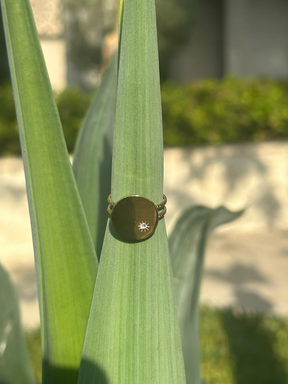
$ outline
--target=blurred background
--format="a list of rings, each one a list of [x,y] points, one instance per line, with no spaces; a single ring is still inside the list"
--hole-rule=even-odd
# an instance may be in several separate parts
[[[164,189],[168,199],[167,227],[169,232],[182,210],[194,204],[200,204],[212,207],[223,205],[232,210],[246,209],[240,219],[215,231],[208,244],[201,296],[201,335],[203,376],[210,384],[288,384],[288,374],[288,132],[288,1],[282,0],[156,0],[163,117],[165,172]],[[76,136],[85,113],[118,44],[117,18],[118,0],[31,0],[37,27],[60,114],[68,150],[72,154]],[[0,261],[10,272],[18,290],[25,329],[33,329],[39,326],[38,304],[31,235],[23,169],[3,27],[1,16],[0,26]],[[34,353],[34,342],[39,343],[37,330],[29,350]]]

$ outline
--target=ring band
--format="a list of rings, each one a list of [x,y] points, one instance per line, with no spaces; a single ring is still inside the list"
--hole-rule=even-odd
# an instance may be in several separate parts
[[[155,231],[159,220],[163,218],[167,211],[166,207],[167,199],[165,195],[163,195],[163,201],[156,205],[150,200],[140,195],[131,195],[124,197],[115,203],[112,199],[111,194],[108,197],[108,206],[107,210],[111,217],[112,224],[117,233],[125,240],[131,242],[135,242],[143,240],[151,236]]]

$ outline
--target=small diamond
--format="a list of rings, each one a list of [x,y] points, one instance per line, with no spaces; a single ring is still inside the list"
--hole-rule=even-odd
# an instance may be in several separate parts
[[[150,227],[149,223],[145,222],[140,222],[142,223],[139,223],[138,227],[141,232],[147,232],[150,228]]]

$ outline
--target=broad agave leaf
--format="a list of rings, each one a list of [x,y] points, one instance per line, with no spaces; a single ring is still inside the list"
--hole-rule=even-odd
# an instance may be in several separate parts
[[[35,384],[35,380],[32,372],[25,340],[22,332],[19,308],[17,296],[12,282],[8,274],[0,264],[0,383],[19,384]]]
[[[120,239],[108,223],[105,236],[85,341],[81,363],[78,383],[117,384],[185,384],[185,377],[183,359],[174,301],[174,294],[169,252],[164,220],[161,220],[153,236],[146,240],[138,243],[128,243]],[[141,194],[158,204],[163,200],[163,160],[161,107],[154,0],[125,0],[121,38],[115,131],[114,136],[112,178],[112,197],[114,201],[130,194]]]
[[[103,80],[84,121],[78,136],[74,155],[73,170],[92,237],[98,257],[100,257],[107,220],[107,198],[111,191],[112,144],[113,140],[113,132],[115,116],[115,111],[117,80],[117,55],[116,53],[109,67],[104,76]]]
[[[62,384],[66,381],[70,383],[77,382],[78,371],[96,275],[97,260],[93,244],[74,178],[65,143],[59,118],[38,37],[29,0],[1,0],[9,58],[24,165],[33,238],[40,307],[43,367],[43,383]]]
[[[202,206],[194,206],[183,213],[178,220],[169,238],[169,246],[171,254],[173,275],[175,283],[176,297],[178,312],[178,319],[180,327],[186,374],[187,384],[200,384],[200,359],[198,333],[198,304],[202,274],[204,263],[206,243],[209,235],[212,230],[218,226],[233,221],[241,215],[244,211],[232,212],[223,207],[212,209]]]

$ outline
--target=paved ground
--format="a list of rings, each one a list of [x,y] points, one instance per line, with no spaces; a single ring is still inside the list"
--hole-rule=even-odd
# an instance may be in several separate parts
[[[224,227],[212,235],[207,250],[207,256],[202,288],[201,301],[216,306],[243,306],[253,310],[270,312],[288,315],[288,230],[265,230],[254,233],[240,233],[233,230],[233,225]],[[38,326],[39,322],[36,281],[34,266],[30,226],[25,189],[25,183],[21,161],[17,159],[0,160],[0,261],[9,271],[16,285],[20,300],[24,325],[28,327]]]
[[[288,231],[278,230],[264,231],[256,233],[241,234],[226,230],[212,234],[208,247],[206,265],[203,282],[201,300],[216,306],[239,305],[253,310],[278,313],[288,315]]]

